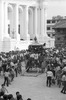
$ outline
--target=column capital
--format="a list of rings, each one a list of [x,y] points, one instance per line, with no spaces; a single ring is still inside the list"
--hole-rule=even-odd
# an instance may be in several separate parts
[[[15,5],[18,9],[19,5],[19,4],[15,4]]]
[[[5,25],[4,30],[5,33],[4,36],[9,37],[8,30],[8,3],[6,2],[4,2],[4,17],[5,15],[4,20]]]
[[[36,6],[33,8],[37,10],[38,8],[38,6]]]
[[[24,8],[26,12],[27,14],[28,12],[29,6],[24,6]]]
[[[28,9],[30,7],[27,5],[22,7],[24,7],[24,8]]]
[[[34,10],[37,10],[38,8],[39,7],[34,7]]]
[[[38,4],[38,8],[42,9],[46,9],[48,4],[47,2],[41,2]]]
[[[19,4],[18,9],[21,9],[23,12],[23,7],[20,5]]]

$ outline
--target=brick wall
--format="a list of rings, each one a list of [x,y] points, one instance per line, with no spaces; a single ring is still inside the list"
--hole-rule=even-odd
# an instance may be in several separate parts
[[[55,29],[55,46],[57,47],[61,46],[59,47],[65,47],[66,45],[66,29]]]

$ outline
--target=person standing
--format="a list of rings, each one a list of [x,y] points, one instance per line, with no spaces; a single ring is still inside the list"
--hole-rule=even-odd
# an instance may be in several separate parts
[[[7,86],[9,86],[9,73],[7,69],[4,74],[4,86],[7,82]]]
[[[0,73],[1,75],[2,67],[2,61],[0,57]]]
[[[46,73],[47,78],[46,85],[50,87],[51,87],[52,80],[53,74],[51,70],[49,68]]]
[[[18,67],[16,62],[14,67],[15,69],[16,78],[18,75]]]
[[[11,68],[10,75],[11,73],[11,81],[15,80],[14,79],[15,73],[14,68]]]
[[[62,87],[61,93],[66,94],[66,72],[62,77],[63,85],[63,89]]]

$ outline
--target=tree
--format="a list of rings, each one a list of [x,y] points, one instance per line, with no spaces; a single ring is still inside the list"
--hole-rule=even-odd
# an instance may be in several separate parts
[[[59,20],[63,19],[63,16],[57,15],[58,16],[54,16],[53,15],[52,20]]]

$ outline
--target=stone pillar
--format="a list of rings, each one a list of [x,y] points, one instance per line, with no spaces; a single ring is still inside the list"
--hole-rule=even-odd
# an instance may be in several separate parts
[[[18,36],[18,5],[16,4],[17,5],[13,5],[14,10],[13,11],[13,27],[12,34],[15,36],[12,38],[16,38],[17,40]]]
[[[3,4],[1,0],[0,2],[0,39],[1,41],[3,37],[4,27],[4,2]]]
[[[3,10],[4,10],[3,6],[5,5],[2,3],[2,0],[0,0],[0,52],[2,52],[2,41],[4,28],[3,19],[4,21],[4,14],[3,16],[4,12]]]
[[[33,34],[34,36],[33,31],[34,31],[33,28],[33,8],[30,9],[32,9],[31,20],[31,34],[30,32],[31,36],[31,39],[33,39]]]
[[[4,4],[3,9],[4,7],[3,11],[4,15],[3,13],[4,17],[3,16],[4,20],[3,23],[4,21],[4,29],[3,27],[4,31],[3,36],[2,46],[2,50],[3,52],[7,52],[10,51],[11,46],[10,41],[9,35],[8,32],[8,3],[6,2],[2,3]],[[3,19],[2,18],[2,20],[3,20]]]
[[[35,7],[35,35],[37,38],[37,7]]]
[[[39,28],[40,26],[40,33],[43,38],[43,36],[47,36],[46,33],[46,10],[44,6],[40,6],[39,9],[39,14],[38,18],[40,15],[40,19],[37,20],[40,21],[39,26],[40,24]]]
[[[4,5],[4,37],[9,37],[8,32],[8,3],[5,2]]]
[[[46,7],[44,7],[44,36],[47,36],[47,14]]]
[[[25,6],[24,9],[24,40],[29,40],[28,27],[28,6]]]
[[[46,25],[47,25],[46,22],[46,16],[47,18],[46,13],[46,2],[42,2],[45,0],[39,0],[41,1],[38,0],[38,32],[39,42],[42,42],[43,43],[45,39],[44,37],[47,37],[46,28],[47,30]]]
[[[41,33],[41,10],[39,6],[38,8],[37,19],[37,28],[38,26],[37,32],[39,36]]]
[[[34,22],[33,24],[34,19],[32,18],[34,18],[33,14],[34,14],[33,8],[29,8],[29,14],[28,12],[29,16],[29,19],[28,17],[29,21],[28,20],[29,27],[28,25],[29,29],[30,30],[28,30],[30,35],[30,39],[34,39],[34,28],[33,30],[34,26],[33,27]]]
[[[41,7],[41,34],[43,38],[44,34],[44,28],[45,30],[44,23],[44,7]]]

